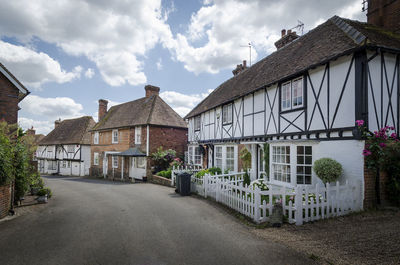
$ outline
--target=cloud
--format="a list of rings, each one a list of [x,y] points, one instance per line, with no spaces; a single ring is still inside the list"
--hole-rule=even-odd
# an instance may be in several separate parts
[[[208,93],[194,94],[190,94],[188,95],[173,91],[167,91],[160,93],[160,97],[174,109],[177,113],[183,117],[192,109],[202,100],[209,95],[212,91],[211,89],[206,92]]]
[[[19,117],[18,120],[19,125],[25,130],[29,129],[32,127],[36,130],[36,134],[47,134],[52,130],[54,129],[54,122],[48,121],[40,121],[27,118],[23,117]]]
[[[56,45],[69,55],[78,56],[84,56],[95,63],[103,80],[112,86],[118,86],[126,84],[135,85],[144,84],[147,80],[143,70],[143,61],[146,57],[146,53],[163,40],[171,39],[172,35],[169,26],[166,22],[168,14],[174,11],[174,5],[163,10],[161,0],[111,1],[96,1],[92,0],[80,1],[50,1],[45,0],[27,1],[17,1],[4,1],[0,10],[0,36],[14,37],[23,42],[29,43],[36,37],[46,42]]]
[[[94,69],[90,68],[88,68],[85,73],[85,77],[89,79],[91,79],[95,74]]]
[[[82,66],[77,66],[70,72],[62,69],[59,62],[55,60],[45,53],[35,51],[26,47],[14,45],[0,40],[0,60],[23,84],[29,88],[38,89],[45,83],[52,82],[63,83],[70,82],[75,79],[79,78],[82,70]]]
[[[37,115],[51,121],[61,118],[62,119],[79,117],[85,115],[82,113],[83,107],[81,104],[75,102],[72,98],[66,97],[45,98],[34,95],[28,95],[20,104],[21,108],[26,112],[32,115]]]
[[[162,64],[162,60],[160,57],[156,63],[157,70],[162,70],[163,66]]]
[[[252,53],[253,64],[258,58],[260,53],[267,54],[276,50],[274,42],[279,39],[281,28],[290,29],[297,25],[299,20],[305,24],[305,32],[313,28],[318,24],[337,14],[347,17],[365,20],[365,14],[361,13],[361,4],[359,0],[349,0],[324,1],[323,5],[317,0],[298,1],[284,0],[280,1],[264,0],[208,0],[203,2],[203,6],[197,12],[193,13],[186,32],[177,34],[175,39],[166,44],[173,54],[175,59],[183,63],[186,70],[196,73],[217,73],[223,69],[232,69],[236,64],[249,59],[249,50],[242,46],[250,42],[253,46]]]

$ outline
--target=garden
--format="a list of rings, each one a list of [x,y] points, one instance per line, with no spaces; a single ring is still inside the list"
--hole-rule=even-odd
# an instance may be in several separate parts
[[[36,147],[33,143],[33,137],[26,135],[21,128],[16,125],[9,125],[4,122],[0,122],[0,186],[11,186],[11,207],[20,204],[24,200],[25,196],[29,194],[37,196],[38,202],[47,202],[47,199],[51,197],[52,193],[50,189],[45,187],[44,182],[32,161]]]

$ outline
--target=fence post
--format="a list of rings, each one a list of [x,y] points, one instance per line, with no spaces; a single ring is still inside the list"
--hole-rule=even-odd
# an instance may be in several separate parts
[[[260,190],[258,186],[255,186],[254,189],[254,218],[256,223],[260,223],[260,202],[261,204]]]
[[[299,186],[296,186],[295,191],[296,195],[295,196],[295,208],[296,212],[295,213],[295,217],[296,225],[302,225],[303,223],[303,218],[302,203],[303,205],[302,196],[302,192]]]
[[[204,197],[207,198],[207,194],[208,178],[208,174],[205,174],[203,177],[203,185],[204,193]]]
[[[219,202],[219,198],[221,187],[220,188],[221,184],[221,180],[218,178],[216,178],[216,193],[215,198],[217,202]]]

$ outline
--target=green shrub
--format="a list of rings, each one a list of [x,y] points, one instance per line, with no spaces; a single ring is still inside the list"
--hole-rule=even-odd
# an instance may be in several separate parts
[[[250,185],[251,181],[250,176],[248,172],[249,171],[246,171],[243,176],[243,186],[248,185]]]
[[[158,171],[167,170],[170,166],[170,165],[174,160],[176,157],[176,151],[171,149],[165,150],[164,151],[162,147],[159,147],[156,152],[154,152],[151,156],[155,166],[156,171]]]
[[[251,167],[251,159],[252,161],[251,153],[246,149],[248,148],[244,147],[240,150],[240,157],[242,161],[242,165],[244,170],[246,170]]]
[[[50,198],[52,197],[52,192],[50,188],[47,187],[43,189],[46,193],[49,199]]]
[[[8,138],[5,134],[3,130],[0,130],[0,185],[6,184],[10,183],[13,179],[14,174],[13,173],[12,158],[13,160],[12,148],[10,142]]]
[[[37,192],[38,197],[39,196],[43,196],[47,195],[47,190],[43,188],[41,189]]]
[[[170,170],[162,170],[164,171],[159,171],[157,174],[157,176],[160,176],[166,178],[171,179],[172,171]]]
[[[343,171],[341,164],[336,161],[336,160],[329,158],[322,158],[316,161],[315,162],[313,168],[318,177],[325,183],[333,182],[338,180],[338,178],[342,175]]]
[[[216,175],[220,175],[222,174],[222,170],[220,168],[216,167],[211,167],[213,168],[205,169],[204,169],[196,173],[196,178],[198,178],[202,179],[205,174]]]
[[[388,145],[385,149],[385,156],[384,160],[383,167],[387,174],[388,180],[386,184],[386,191],[388,196],[388,200],[395,205],[398,206],[400,205],[400,142],[396,142]]]

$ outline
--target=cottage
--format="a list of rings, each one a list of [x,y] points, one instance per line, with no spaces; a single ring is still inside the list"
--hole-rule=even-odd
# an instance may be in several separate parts
[[[10,124],[15,124],[18,120],[18,109],[19,111],[18,103],[26,97],[30,93],[4,65],[0,63],[0,121],[3,120]]]
[[[46,174],[54,174],[80,176],[89,175],[89,171],[91,159],[90,152],[90,134],[89,130],[96,124],[92,117],[88,116],[74,119],[59,120],[55,121],[55,128],[49,134],[39,141],[36,156],[38,163],[39,172]]]
[[[149,156],[160,147],[167,149],[174,149],[178,155],[182,156],[186,148],[187,140],[187,126],[184,120],[167,104],[159,97],[159,87],[145,85],[146,97],[111,107],[107,112],[107,101],[103,99],[99,100],[99,121],[91,131],[92,135],[92,142],[91,155],[92,159],[91,170],[91,175],[94,175],[120,179],[134,179],[145,180],[151,176],[151,167],[153,166]]]
[[[381,26],[387,25],[381,21],[398,21],[389,25],[392,31],[378,26],[334,16],[306,34],[299,36],[294,32],[283,30],[281,39],[276,42],[277,51],[248,68],[244,65],[239,65],[234,71],[234,76],[219,86],[185,117],[189,124],[189,162],[210,167],[217,166],[224,170],[235,171],[241,170],[238,155],[242,144],[252,153],[251,176],[252,180],[268,175],[272,183],[282,186],[315,185],[321,181],[312,170],[313,162],[322,157],[330,157],[341,163],[344,169],[344,180],[359,180],[364,184],[364,159],[362,155],[364,144],[355,125],[355,120],[365,120],[369,130],[376,130],[387,125],[394,126],[399,133],[399,97],[400,93],[399,74],[400,36],[393,31],[400,31],[398,11],[383,12],[389,16],[379,19],[374,19],[380,12],[373,11],[378,7],[377,1],[372,1],[368,16],[369,21],[379,21]],[[269,154],[269,169],[266,173],[264,154]]]

